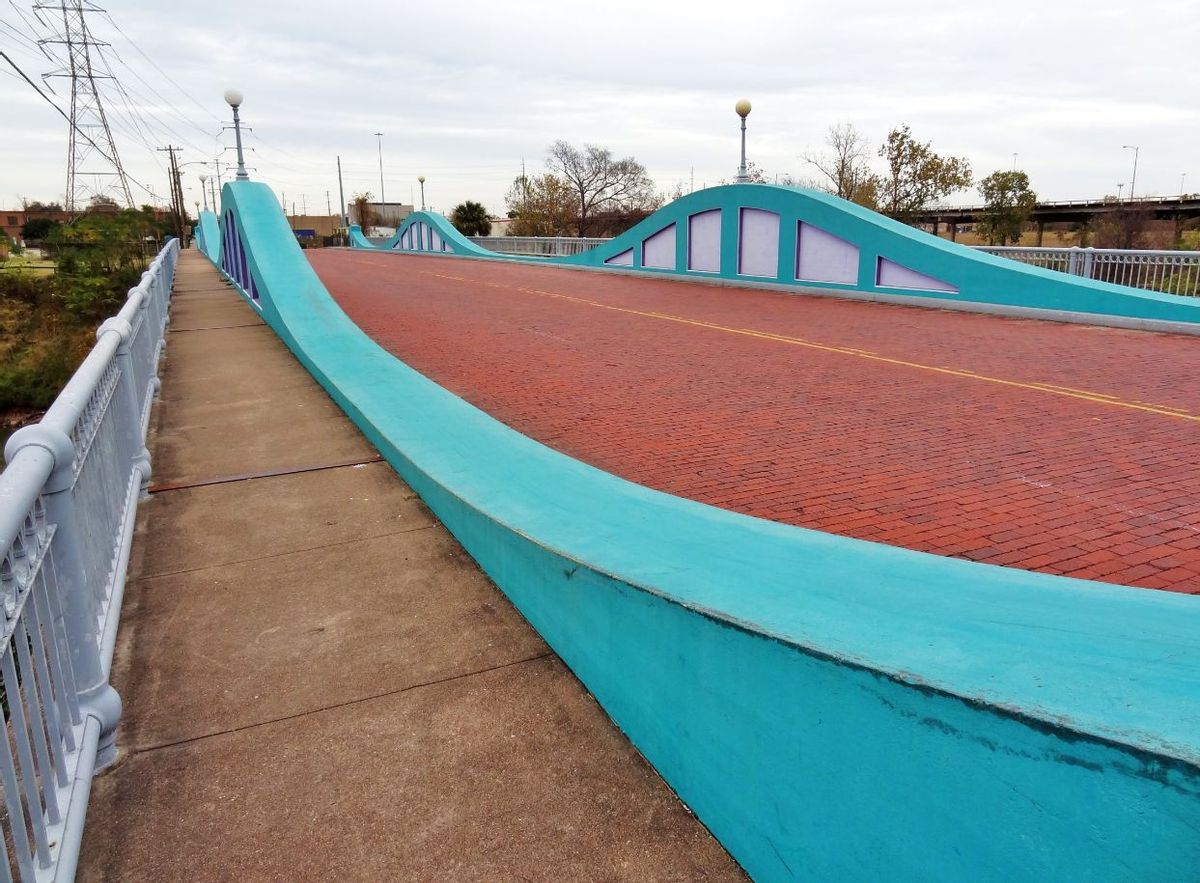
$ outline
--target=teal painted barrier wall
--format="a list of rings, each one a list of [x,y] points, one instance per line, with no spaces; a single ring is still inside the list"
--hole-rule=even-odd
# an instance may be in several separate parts
[[[221,244],[221,234],[218,220],[216,214],[205,209],[199,215],[199,221],[194,231],[194,235],[196,247],[214,263],[220,266],[221,260],[220,248]]]
[[[423,377],[377,346],[341,312],[310,268],[266,186],[240,182],[225,187],[223,238],[243,242],[257,303],[270,325],[586,685],[631,740],[752,876],[761,880],[1194,880],[1200,860],[1200,609],[1195,598],[1089,583],[933,556],[762,521],[662,494],[603,473],[522,436]]]
[[[759,184],[743,184],[708,188],[675,200],[614,240],[578,255],[541,259],[537,262],[791,287],[801,289],[919,299],[947,305],[984,304],[995,307],[1200,325],[1200,299],[1140,290],[1068,275],[979,252],[938,238],[837,197],[814,190]],[[444,217],[423,212],[410,216],[383,249],[432,252],[497,259],[528,259],[488,251],[463,238]],[[696,270],[696,246],[701,238],[699,216],[720,217],[708,235],[715,240],[708,271]],[[673,229],[667,240],[667,266],[649,266],[647,244],[655,235]],[[438,248],[412,238],[415,228],[434,230],[439,240]],[[823,256],[839,266],[805,268],[806,249],[818,260]],[[360,235],[352,240],[353,247],[376,248]],[[758,267],[750,271],[744,264],[758,252]],[[748,226],[747,216],[761,226]]]

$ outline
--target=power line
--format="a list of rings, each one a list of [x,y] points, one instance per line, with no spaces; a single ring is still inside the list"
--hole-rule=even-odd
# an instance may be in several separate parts
[[[25,82],[57,112],[72,128],[75,133],[86,141],[104,157],[108,159],[102,147],[98,144],[86,133],[79,129],[71,119],[20,67],[6,52],[0,49],[0,56],[14,69],[21,79]],[[154,191],[127,173],[126,177],[144,191],[154,197]]]
[[[220,124],[224,122],[208,108],[202,104],[189,93],[165,71],[157,65],[152,58],[143,51],[131,37],[123,31],[107,11],[101,11],[121,36],[167,80],[178,89],[181,93],[195,104],[202,112],[207,114]]]

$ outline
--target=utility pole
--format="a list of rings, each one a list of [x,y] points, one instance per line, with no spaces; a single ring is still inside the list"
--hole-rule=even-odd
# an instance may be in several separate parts
[[[171,196],[171,210],[174,217],[177,237],[182,245],[184,238],[184,227],[185,203],[181,186],[179,169],[176,158],[176,152],[181,148],[169,145],[164,148],[157,148],[157,152],[167,152],[169,156],[169,180]]]
[[[1129,185],[1129,201],[1133,203],[1134,197],[1134,190],[1136,183],[1136,177],[1140,150],[1140,146],[1132,145],[1124,145],[1122,149],[1130,149],[1134,150],[1134,156],[1132,176]]]
[[[332,217],[331,202],[329,189],[325,191],[327,206],[327,216]]]
[[[383,132],[375,132],[378,139],[379,169],[380,173],[380,223],[384,223],[384,213],[386,210],[386,201],[384,193],[384,180],[382,158],[382,142]]]
[[[339,196],[340,200],[339,207],[339,215],[342,219],[342,226],[349,227],[349,222],[344,195],[342,172],[340,161],[340,155],[337,155],[337,161]]]
[[[116,79],[110,75],[94,73],[91,54],[101,55],[99,50],[109,44],[92,39],[86,20],[86,13],[101,11],[85,0],[59,0],[59,3],[35,3],[32,9],[62,12],[62,29],[54,38],[39,40],[39,46],[49,43],[66,46],[66,67],[49,72],[44,76],[69,78],[71,82],[67,176],[65,207],[68,212],[80,211],[87,199],[106,195],[107,191],[114,190],[124,197],[126,206],[133,207],[133,201],[127,178],[119,157],[97,83],[97,79]],[[116,179],[102,187],[98,180],[104,176]],[[90,177],[97,182],[91,188],[85,182]],[[96,155],[105,161],[103,165],[95,165]]]
[[[302,194],[302,216],[306,217],[308,216],[306,198],[306,194]]]

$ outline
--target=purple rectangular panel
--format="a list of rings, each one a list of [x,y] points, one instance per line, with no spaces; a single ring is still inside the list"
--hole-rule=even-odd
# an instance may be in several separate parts
[[[693,271],[719,273],[720,266],[721,210],[715,209],[691,215],[688,220],[688,269]]]
[[[808,223],[800,222],[798,227],[796,273],[796,280],[854,285],[858,280],[860,252],[858,246]]]
[[[773,212],[751,208],[741,208],[740,213],[739,256],[738,274],[743,275],[778,278],[779,245],[779,215]]]
[[[647,268],[676,269],[676,225],[673,223],[644,240],[642,246],[642,265]]]
[[[907,289],[933,291],[949,293],[958,293],[958,288],[943,281],[910,269],[880,256],[878,263],[877,284],[881,287],[902,288]]]

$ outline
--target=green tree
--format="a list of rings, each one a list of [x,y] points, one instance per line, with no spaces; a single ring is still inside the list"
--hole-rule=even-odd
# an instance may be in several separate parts
[[[631,156],[616,160],[608,148],[585,144],[582,150],[560,139],[549,147],[547,165],[552,174],[567,185],[574,197],[577,217],[577,236],[584,237],[590,235],[596,216],[600,214],[615,216],[654,209],[661,205],[654,186],[644,167]]]
[[[453,225],[465,236],[489,236],[492,227],[488,211],[481,203],[468,200],[454,207],[450,219]]]
[[[172,221],[158,221],[149,207],[140,210],[130,209],[84,215],[67,225],[58,226],[47,238],[46,243],[57,258],[55,281],[56,293],[71,314],[90,320],[101,319],[111,314],[123,301],[129,288],[136,284]]]
[[[972,182],[972,174],[968,161],[961,157],[943,157],[935,153],[928,142],[922,143],[913,138],[910,128],[906,125],[891,131],[878,151],[888,168],[880,180],[878,198],[880,210],[894,218],[902,218],[927,206],[950,193],[969,187]]]
[[[551,173],[538,176],[518,176],[506,195],[508,213],[513,222],[509,227],[509,234],[519,236],[568,236],[576,229],[576,205],[574,192],[568,183]]]
[[[56,229],[61,225],[59,221],[43,217],[35,217],[27,220],[22,227],[21,236],[26,241],[39,241],[45,239]]]
[[[1016,244],[1037,202],[1036,193],[1031,189],[1028,176],[1024,171],[995,171],[979,183],[978,190],[986,202],[984,212],[977,225],[979,233],[993,245]]]

